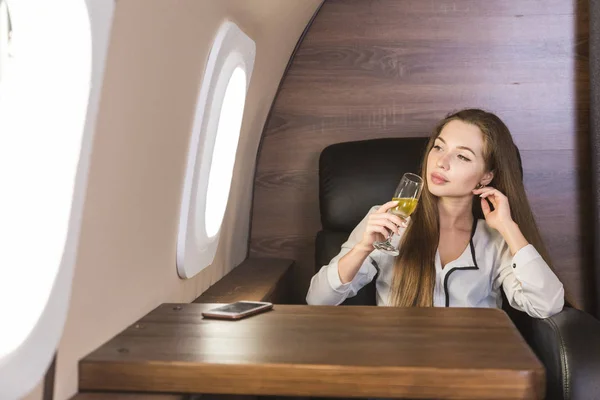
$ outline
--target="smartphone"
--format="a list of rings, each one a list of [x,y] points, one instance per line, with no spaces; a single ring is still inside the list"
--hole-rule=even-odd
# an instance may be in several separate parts
[[[273,308],[273,304],[269,302],[243,301],[239,301],[237,302],[225,305],[212,309],[202,313],[203,317],[207,318],[211,318],[235,320],[266,311]]]

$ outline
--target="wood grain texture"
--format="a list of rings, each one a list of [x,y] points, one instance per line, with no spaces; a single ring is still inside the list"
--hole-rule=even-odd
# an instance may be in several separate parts
[[[113,392],[83,392],[77,394],[70,398],[70,400],[256,400],[257,396],[233,395],[196,394],[192,395],[170,394],[135,393]]]
[[[210,394],[194,395],[168,394],[135,393],[104,392],[84,392],[75,394],[70,400],[255,400],[257,396],[231,395],[214,395]]]
[[[276,305],[272,311],[235,322],[203,319],[201,313],[217,304],[163,304],[80,362],[80,389],[85,390],[103,390],[297,396],[450,398],[479,399],[544,398],[545,370],[505,313],[498,309],[355,307]]]
[[[230,303],[243,300],[252,301],[267,301],[280,304],[289,302],[291,288],[290,275],[294,264],[293,260],[262,258],[248,258],[197,298],[193,303]]]
[[[99,392],[88,392],[84,393],[78,393],[69,399],[72,400],[191,400],[193,399],[188,399],[181,395],[165,394],[136,393],[121,393]]]
[[[584,308],[594,289],[586,284],[591,257],[591,227],[586,216],[591,209],[589,140],[588,4],[582,0],[502,0],[490,2],[483,0],[328,0],[324,4],[297,51],[282,83],[264,130],[255,178],[250,250],[252,256],[286,257],[296,260],[295,281],[295,300],[302,303],[314,270],[314,237],[321,228],[318,199],[318,160],[320,152],[329,144],[373,138],[429,136],[436,122],[449,112],[466,107],[481,107],[496,113],[506,122],[522,152],[527,193],[558,274],[573,298]]]

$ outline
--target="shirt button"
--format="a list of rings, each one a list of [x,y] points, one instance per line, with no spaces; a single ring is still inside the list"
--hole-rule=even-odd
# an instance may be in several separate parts
[[[516,264],[514,262],[512,265],[513,268],[516,268]]]

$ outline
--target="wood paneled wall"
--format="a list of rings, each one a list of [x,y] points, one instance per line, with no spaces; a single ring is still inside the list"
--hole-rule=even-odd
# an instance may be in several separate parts
[[[314,270],[314,237],[320,226],[318,199],[318,157],[323,148],[333,143],[371,138],[428,136],[436,122],[451,111],[466,107],[480,107],[496,113],[507,123],[522,153],[527,192],[542,233],[561,278],[576,301],[584,305],[593,288],[586,287],[590,258],[591,229],[586,214],[590,207],[588,139],[589,94],[587,1],[567,0],[435,0],[326,0],[300,46],[282,83],[264,130],[256,171],[250,249],[252,255],[291,258],[298,261],[295,277],[297,301],[302,301]]]

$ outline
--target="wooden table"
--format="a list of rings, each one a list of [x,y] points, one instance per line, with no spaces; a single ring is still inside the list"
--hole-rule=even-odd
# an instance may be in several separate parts
[[[151,392],[307,396],[467,399],[541,399],[545,391],[545,373],[543,367],[504,312],[496,309],[357,307],[276,305],[272,311],[237,321],[204,320],[200,313],[218,304],[163,304],[80,362],[80,390],[106,390]]]

